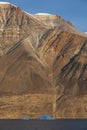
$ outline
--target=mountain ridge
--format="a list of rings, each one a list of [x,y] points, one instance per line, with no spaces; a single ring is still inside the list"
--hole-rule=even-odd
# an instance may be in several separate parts
[[[17,119],[26,115],[33,119],[37,118],[46,113],[51,116],[55,118],[87,118],[85,115],[87,115],[86,107],[87,87],[87,39],[86,35],[78,30],[69,22],[68,22],[59,16],[55,15],[46,15],[38,14],[34,15],[24,12],[20,8],[15,6],[11,4],[0,4],[0,46],[0,106],[1,104],[0,111],[0,118],[7,118],[12,119],[17,118]],[[80,102],[84,102],[82,106],[80,106]],[[75,103],[75,105],[71,106]]]

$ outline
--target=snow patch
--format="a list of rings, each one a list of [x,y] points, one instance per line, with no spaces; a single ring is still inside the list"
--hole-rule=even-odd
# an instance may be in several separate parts
[[[23,10],[23,12],[31,16],[33,15]]]
[[[17,6],[8,2],[0,2],[1,6],[2,4],[5,5],[7,4],[10,5],[17,7]]]
[[[87,34],[87,32],[84,33]]]
[[[11,3],[5,2],[0,2],[0,4],[9,4]]]
[[[36,13],[38,14],[34,14],[37,15],[52,15],[48,13]]]

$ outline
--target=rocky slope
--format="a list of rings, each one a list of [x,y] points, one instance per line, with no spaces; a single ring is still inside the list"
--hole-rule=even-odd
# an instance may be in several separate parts
[[[34,15],[35,18],[39,18],[37,19],[42,22],[44,24],[50,28],[55,28],[65,31],[70,32],[76,34],[80,33],[78,34],[83,35],[85,35],[77,29],[75,27],[71,22],[64,20],[61,16],[49,14],[42,13],[38,13]]]
[[[42,14],[31,15],[23,11],[18,7],[9,3],[0,3],[0,118],[20,118],[23,116],[28,116],[31,118],[37,118],[44,114],[48,114],[57,118],[87,118],[87,86],[87,39],[86,35],[82,33],[74,27],[71,23],[66,21],[59,16],[56,15]]]

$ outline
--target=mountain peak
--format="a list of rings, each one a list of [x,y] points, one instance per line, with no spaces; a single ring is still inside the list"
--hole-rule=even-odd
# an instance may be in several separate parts
[[[44,13],[40,13],[37,15],[30,14],[22,10],[18,7],[14,5],[7,2],[0,2],[0,119],[22,119],[27,120],[29,116],[31,120],[32,119],[45,119],[50,120],[48,119],[63,118],[87,118],[87,36],[83,33],[76,29],[71,23],[66,21],[60,16],[49,14]],[[44,115],[42,114],[47,113]]]
[[[0,6],[5,5],[11,5],[17,7],[17,6],[11,3],[7,2],[2,2],[1,0],[0,5]]]
[[[0,4],[11,4],[8,2],[0,2]]]

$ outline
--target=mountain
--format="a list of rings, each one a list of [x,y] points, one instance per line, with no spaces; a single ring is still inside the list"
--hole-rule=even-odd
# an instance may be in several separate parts
[[[33,15],[23,11],[18,7],[12,4],[5,2],[0,2],[0,118],[9,119],[13,119],[17,118],[25,117],[25,115],[31,119],[38,118],[46,113],[51,116],[55,118],[87,118],[87,87],[87,36],[74,27],[71,23],[56,15],[38,13]]]
[[[40,21],[44,24],[50,28],[57,28],[59,30],[65,31],[77,34],[84,35],[84,34],[77,29],[75,27],[71,22],[64,20],[61,16],[49,14],[43,13],[38,13],[34,15],[34,17],[39,19],[39,21]]]

